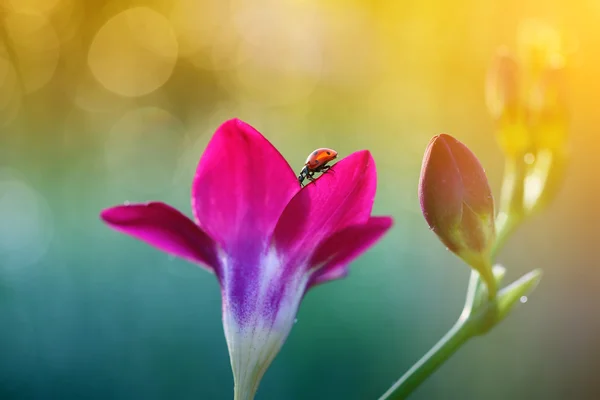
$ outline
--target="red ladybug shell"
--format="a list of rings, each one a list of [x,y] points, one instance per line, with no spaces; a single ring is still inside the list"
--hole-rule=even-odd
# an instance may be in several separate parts
[[[318,148],[311,153],[306,160],[305,165],[310,170],[317,168],[326,164],[336,158],[338,154],[335,150],[328,148]]]

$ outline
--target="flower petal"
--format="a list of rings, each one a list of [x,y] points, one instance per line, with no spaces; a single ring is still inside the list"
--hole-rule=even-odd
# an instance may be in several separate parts
[[[217,242],[222,245],[226,252],[231,252],[231,247],[242,244],[247,250],[248,242],[258,239],[258,244],[270,236],[281,213],[289,201],[300,189],[295,173],[277,149],[263,136],[251,126],[237,119],[232,119],[222,124],[217,130],[207,147],[199,163],[192,187],[192,208],[198,224]]]
[[[174,208],[161,202],[152,202],[145,204],[123,205],[110,208],[102,211],[101,217],[111,228],[134,237],[151,245],[169,254],[185,259],[194,263],[200,263],[204,268],[213,271],[218,267],[214,241],[190,219]]]
[[[348,264],[370,248],[393,226],[393,218],[386,216],[380,217],[372,217],[364,224],[350,226],[338,232],[320,244],[309,261],[309,265],[319,267],[313,274],[309,283],[309,287],[332,280],[341,278],[347,275],[348,269]]]
[[[325,173],[314,183],[310,183],[291,200],[280,218],[274,232],[273,241],[279,253],[289,256],[309,257],[316,245],[332,234],[349,226],[364,223],[369,219],[371,213],[376,191],[376,169],[374,161],[369,151],[364,150],[352,154],[341,160]],[[300,263],[308,260],[296,260]]]

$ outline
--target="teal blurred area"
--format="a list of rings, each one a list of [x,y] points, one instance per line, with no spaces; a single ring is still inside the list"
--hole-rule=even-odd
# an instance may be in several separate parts
[[[418,207],[417,188],[422,156],[430,137],[443,131],[456,136],[478,155],[498,196],[504,165],[484,103],[483,82],[489,61],[499,45],[512,45],[521,20],[533,17],[546,19],[564,29],[577,51],[570,86],[572,160],[564,186],[551,206],[525,224],[509,241],[499,260],[507,269],[507,283],[535,268],[544,269],[543,281],[530,298],[489,335],[472,340],[415,393],[413,399],[600,399],[600,313],[600,268],[596,248],[600,234],[597,94],[600,65],[600,7],[594,2],[509,1],[504,3],[461,1],[445,4],[433,2],[274,2],[112,1],[78,2],[74,0],[34,1],[4,0],[0,56],[0,399],[231,399],[233,383],[221,320],[221,298],[215,276],[107,228],[99,220],[101,209],[125,202],[164,201],[191,215],[189,192],[196,165],[213,131],[226,119],[237,117],[259,129],[298,170],[314,147],[332,147],[342,156],[364,148],[371,150],[378,168],[378,191],[374,214],[394,216],[396,227],[376,246],[355,262],[348,278],[317,287],[303,300],[293,332],[262,381],[257,399],[377,399],[451,327],[461,311],[470,271],[428,229]]]

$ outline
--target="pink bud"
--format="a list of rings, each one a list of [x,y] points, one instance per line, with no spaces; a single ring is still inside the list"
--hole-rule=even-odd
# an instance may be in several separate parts
[[[424,155],[419,184],[419,195],[422,212],[429,226],[449,249],[478,271],[489,285],[493,285],[489,258],[491,248],[495,239],[494,210],[494,201],[485,172],[476,156],[461,142],[446,133],[432,138]]]

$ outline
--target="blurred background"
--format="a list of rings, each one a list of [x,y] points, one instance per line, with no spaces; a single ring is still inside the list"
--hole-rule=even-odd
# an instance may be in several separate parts
[[[321,2],[314,0],[129,0],[0,0],[0,399],[231,399],[233,383],[221,320],[220,293],[214,276],[105,227],[98,218],[100,209],[127,201],[162,200],[191,215],[188,195],[196,164],[214,130],[225,120],[237,116],[260,130],[298,170],[313,148],[334,147],[342,156],[367,147],[377,161],[379,186],[374,213],[394,215],[397,225],[382,242],[353,264],[350,277],[311,290],[301,306],[296,326],[261,384],[257,399],[376,399],[452,326],[463,304],[469,271],[428,229],[418,207],[417,186],[422,155],[431,136],[445,131],[467,144],[479,157],[498,196],[504,159],[494,138],[494,126],[484,103],[485,71],[500,44],[515,48],[519,30],[533,18],[549,23],[560,32],[567,50],[572,52],[568,89],[572,159],[563,186],[553,204],[519,229],[499,256],[509,282],[536,267],[544,268],[544,279],[528,301],[486,337],[473,339],[416,392],[413,399],[600,399],[600,262],[595,248],[600,237],[598,104],[600,60],[600,1],[413,1],[354,0]]]

